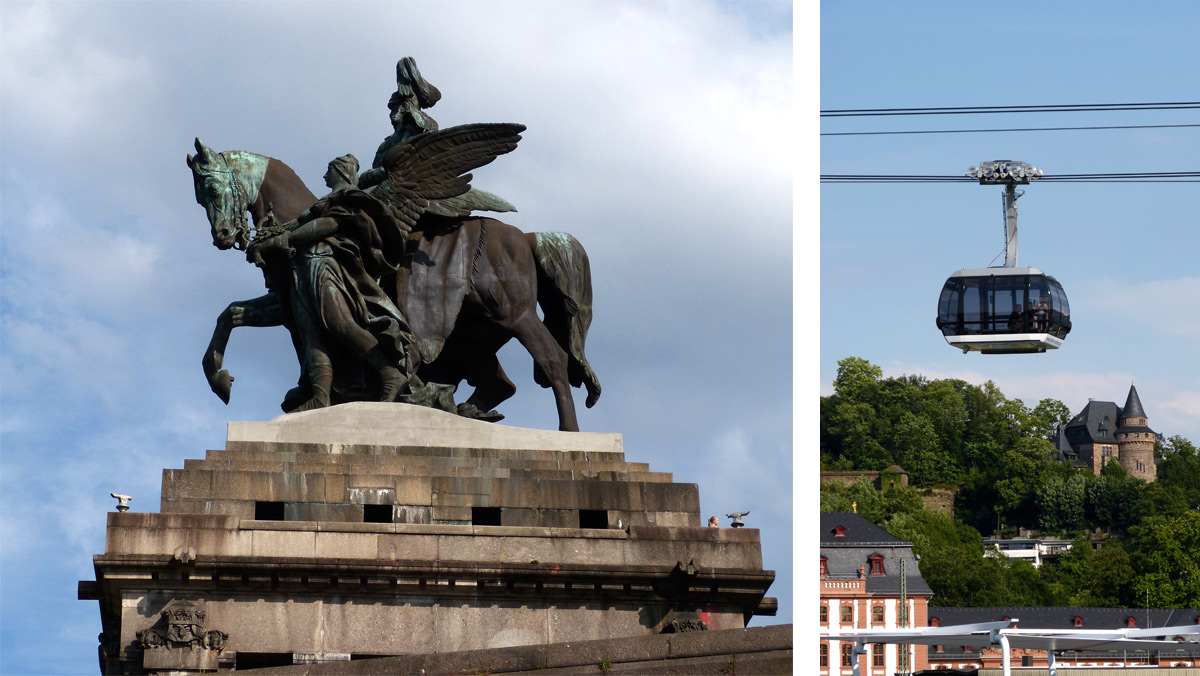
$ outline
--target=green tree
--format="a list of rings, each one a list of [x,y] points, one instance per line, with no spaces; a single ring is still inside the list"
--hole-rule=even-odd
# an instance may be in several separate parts
[[[1020,523],[1032,526],[1036,524],[1036,509],[1034,505],[1034,493],[1042,477],[1051,464],[1053,449],[1049,442],[1041,439],[1025,437],[1017,440],[1000,458],[995,486],[997,497],[996,510],[1014,523]]]
[[[1129,545],[1134,578],[1132,582],[1135,600],[1144,600],[1154,607],[1200,607],[1200,512],[1190,510],[1170,518],[1152,517],[1130,529]]]
[[[1091,557],[1090,583],[1084,592],[1082,600],[1086,601],[1086,605],[1096,607],[1124,607],[1133,604],[1132,584],[1135,573],[1130,556],[1118,540],[1105,544]]]
[[[1200,451],[1186,438],[1177,435],[1169,438],[1162,448],[1162,458],[1157,467],[1157,483],[1164,487],[1178,489],[1179,495],[1188,509],[1200,509]]]
[[[923,486],[954,480],[954,470],[940,444],[933,426],[927,418],[905,411],[892,427],[891,444],[894,449],[893,456],[901,466],[909,472],[910,478],[915,485]]]
[[[865,359],[851,356],[839,361],[837,374],[833,383],[836,396],[845,401],[873,404],[879,389],[879,384],[882,377],[882,369]]]
[[[850,401],[839,401],[830,418],[829,432],[838,440],[840,455],[848,459],[855,469],[866,469],[877,470],[884,469],[892,464],[890,455],[878,441],[879,437],[877,430],[879,423],[874,409],[870,404]]]
[[[1067,477],[1050,476],[1038,486],[1035,492],[1039,528],[1046,531],[1065,530],[1081,530],[1087,527],[1085,515],[1086,481],[1083,475],[1075,473]]]
[[[820,486],[820,508],[822,512],[839,511],[854,511],[876,524],[882,526],[895,515],[918,512],[923,508],[919,494],[915,489],[905,486],[895,486],[881,492],[863,477],[848,485],[842,482],[833,482]]]
[[[1085,506],[1088,519],[1092,525],[1122,533],[1135,523],[1141,501],[1141,495],[1145,482],[1135,477],[1129,476],[1124,468],[1113,458],[1104,465],[1100,475],[1091,480],[1087,485]]]
[[[1086,606],[1090,605],[1083,595],[1091,589],[1092,577],[1092,557],[1093,553],[1090,536],[1086,534],[1080,534],[1074,538],[1071,549],[1056,560],[1044,563],[1041,569],[1043,578],[1056,590],[1060,600],[1056,605]]]
[[[962,393],[959,386],[966,386],[962,381],[936,380],[927,384],[922,390],[913,412],[917,415],[929,421],[933,428],[943,455],[957,474],[962,465],[958,460],[961,453],[968,420],[968,414]]]
[[[946,607],[963,606],[995,606],[1006,605],[1009,599],[1003,584],[1003,578],[996,574],[997,567],[995,559],[987,559],[980,550],[971,551],[964,548],[953,547],[936,549],[921,558],[919,565],[923,577],[934,592],[929,605]]]
[[[950,548],[960,548],[981,556],[983,551],[982,538],[978,531],[954,519],[952,515],[924,509],[894,515],[885,526],[889,533],[901,539],[912,543],[915,554],[924,557],[938,550]]]
[[[1030,417],[1031,428],[1030,432],[1039,438],[1052,440],[1058,425],[1069,421],[1071,417],[1071,411],[1063,402],[1050,398],[1046,398],[1039,401],[1032,411]]]

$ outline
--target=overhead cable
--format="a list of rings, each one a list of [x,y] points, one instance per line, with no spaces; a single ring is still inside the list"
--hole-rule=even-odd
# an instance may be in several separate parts
[[[1200,108],[1200,102],[1158,102],[1154,103],[1070,104],[1019,106],[987,106],[908,108],[846,109],[820,110],[820,117],[902,116],[911,115],[948,115],[1058,112],[1096,112],[1142,110],[1167,110]]]
[[[1170,183],[1175,182],[1200,182],[1200,172],[1139,172],[1137,173],[1112,173],[1043,175],[1037,182],[1121,182],[1125,183],[1136,182]],[[936,175],[864,175],[824,174],[820,176],[821,183],[978,183],[977,179],[970,176]]]
[[[822,132],[819,136],[850,136],[883,135],[938,134],[963,133],[1027,132],[1044,131],[1136,129],[1171,128],[1181,128],[1200,127],[1200,124],[1166,124],[1162,125],[1125,125],[1103,126],[1061,127],[1027,128],[968,129],[944,130],[874,131],[870,132]]]

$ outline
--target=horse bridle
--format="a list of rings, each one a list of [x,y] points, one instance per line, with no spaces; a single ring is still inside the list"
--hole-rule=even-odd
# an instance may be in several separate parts
[[[245,251],[249,243],[250,235],[250,229],[248,223],[247,213],[249,209],[249,199],[240,182],[237,178],[237,173],[229,164],[228,159],[224,153],[215,153],[222,164],[221,168],[213,167],[213,173],[222,173],[226,175],[229,185],[228,189],[232,197],[234,214],[232,218],[235,232],[234,247],[241,251]]]

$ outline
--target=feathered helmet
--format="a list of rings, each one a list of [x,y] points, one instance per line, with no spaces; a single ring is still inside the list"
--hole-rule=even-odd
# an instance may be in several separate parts
[[[424,79],[421,75],[415,61],[412,57],[403,57],[397,64],[397,90],[392,94],[388,105],[390,110],[396,110],[406,98],[415,97],[420,109],[432,107],[440,100],[441,94],[439,89]]]

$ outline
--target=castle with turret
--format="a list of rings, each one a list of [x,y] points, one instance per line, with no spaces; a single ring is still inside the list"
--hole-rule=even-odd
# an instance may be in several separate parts
[[[1113,402],[1091,400],[1080,412],[1064,425],[1059,425],[1053,442],[1060,459],[1071,462],[1077,466],[1089,467],[1097,476],[1110,458],[1116,459],[1128,474],[1152,482],[1157,478],[1154,456],[1154,447],[1160,436],[1148,426],[1148,419],[1135,387],[1131,385],[1125,405],[1120,408]]]

